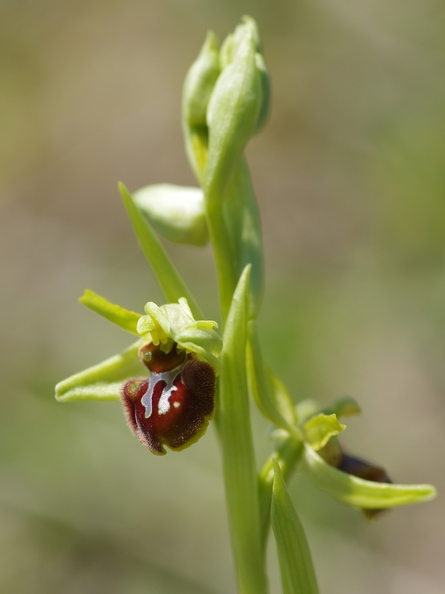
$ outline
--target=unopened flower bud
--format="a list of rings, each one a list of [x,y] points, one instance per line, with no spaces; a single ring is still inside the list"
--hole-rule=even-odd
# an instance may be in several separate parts
[[[170,241],[177,243],[199,246],[204,246],[208,241],[208,232],[205,214],[204,199],[202,190],[198,188],[177,186],[169,184],[160,184],[147,186],[138,190],[132,195],[136,204],[159,234]]]
[[[217,39],[213,32],[209,32],[206,38],[198,57],[192,65],[185,79],[183,91],[183,103],[182,108],[184,121],[191,127],[208,125],[206,117],[209,100],[220,72],[219,44]]]
[[[228,42],[224,51],[224,60],[227,64],[223,69],[215,85],[207,110],[207,123],[209,131],[209,146],[204,181],[204,189],[208,200],[215,199],[221,195],[248,141],[255,133],[263,105],[263,96],[261,75],[257,64],[258,36],[255,21],[246,17]]]

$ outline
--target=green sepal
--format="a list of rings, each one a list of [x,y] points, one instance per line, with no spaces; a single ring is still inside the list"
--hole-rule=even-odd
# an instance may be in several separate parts
[[[97,313],[109,321],[115,324],[121,328],[133,334],[138,335],[137,328],[138,321],[142,314],[137,313],[126,309],[116,304],[111,303],[103,297],[88,289],[86,289],[83,295],[79,298],[79,302],[91,310]]]
[[[282,579],[283,594],[318,594],[318,588],[311,556],[305,532],[290,498],[278,463],[274,460],[274,474],[271,513],[271,520],[276,542]]]
[[[337,435],[345,429],[346,425],[340,423],[335,414],[328,415],[321,413],[312,417],[304,423],[303,428],[305,441],[316,451],[324,447],[331,437]]]
[[[203,317],[200,309],[192,294],[172,263],[168,255],[157,238],[148,222],[134,202],[131,195],[123,183],[119,183],[118,185],[121,196],[140,246],[146,258],[150,265],[164,295],[166,302],[177,302],[180,297],[186,298],[195,318],[199,319]]]
[[[362,479],[341,471],[326,463],[310,446],[306,444],[304,455],[305,465],[314,484],[319,488],[327,492],[336,498],[357,508],[372,509],[382,509],[430,500],[436,496],[436,489],[431,485],[426,484],[410,485],[374,482]]]
[[[257,332],[257,326],[255,321],[251,320],[248,324],[247,367],[247,374],[250,393],[255,403],[263,415],[273,423],[277,427],[284,429],[291,434],[296,434],[301,438],[301,433],[295,429],[296,419],[293,405],[291,399],[288,400],[283,397],[285,393],[280,392],[271,385],[265,369]]]
[[[143,187],[133,193],[133,200],[157,232],[163,237],[171,242],[202,247],[208,243],[209,237],[205,212],[203,191],[199,188],[178,186],[170,184],[157,184]]]
[[[122,352],[71,376],[57,384],[55,388],[55,396],[58,401],[65,402],[84,400],[120,400],[120,388],[125,380],[130,377],[146,375],[138,357],[138,351],[143,342],[139,340]]]
[[[226,323],[223,339],[223,349],[220,357],[221,371],[219,386],[219,395],[216,405],[216,418],[222,451],[224,478],[232,542],[240,591],[261,594],[267,593],[267,582],[264,569],[262,549],[260,539],[260,523],[256,466],[250,418],[246,371],[246,357],[248,302],[249,267],[246,267],[235,290]]]

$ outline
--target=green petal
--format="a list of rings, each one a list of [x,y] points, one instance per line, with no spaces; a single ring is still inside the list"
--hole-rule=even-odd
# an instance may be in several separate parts
[[[186,285],[173,265],[169,257],[153,232],[148,222],[134,202],[131,195],[123,183],[119,183],[119,190],[132,225],[140,246],[154,273],[167,302],[176,302],[181,296],[186,298],[196,318],[203,318],[200,309]]]
[[[71,376],[56,385],[55,394],[57,400],[63,402],[82,400],[118,400],[120,396],[120,387],[123,381],[130,377],[143,375],[143,369],[138,357],[138,351],[141,345],[140,339],[121,353],[113,356],[100,363],[93,366]]]
[[[318,588],[312,561],[305,533],[288,493],[279,465],[275,460],[271,516],[271,520],[277,546],[284,594],[318,594]]]
[[[340,423],[335,414],[326,415],[326,414],[321,413],[307,420],[303,426],[305,441],[316,451],[324,447],[330,438],[342,432],[346,427],[346,425]]]
[[[142,314],[127,310],[120,306],[111,303],[101,296],[86,288],[83,295],[79,299],[80,302],[87,307],[125,330],[133,334],[138,335],[137,328],[137,323]]]
[[[374,482],[361,479],[343,472],[326,463],[310,446],[306,445],[304,458],[310,476],[316,486],[344,502],[359,508],[380,509],[403,505],[430,500],[437,494],[434,487],[428,484],[410,485]]]

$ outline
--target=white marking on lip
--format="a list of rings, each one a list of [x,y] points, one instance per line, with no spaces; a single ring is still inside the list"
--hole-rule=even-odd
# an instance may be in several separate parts
[[[165,386],[163,389],[158,405],[158,414],[161,415],[165,414],[169,411],[170,407],[169,399],[172,393],[178,389],[174,386],[174,382],[181,371],[182,365],[169,371],[158,373],[153,372],[150,376],[146,392],[141,398],[141,402],[145,409],[145,418],[149,418],[153,411],[153,407],[152,402],[154,389],[158,382],[161,381],[165,382]]]
[[[161,415],[166,414],[170,409],[170,404],[169,399],[172,393],[172,392],[177,390],[176,386],[172,385],[170,389],[168,391],[165,387],[160,398],[158,405],[158,414]]]

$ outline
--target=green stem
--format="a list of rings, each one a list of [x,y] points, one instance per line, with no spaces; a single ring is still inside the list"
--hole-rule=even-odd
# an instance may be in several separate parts
[[[214,202],[207,210],[207,218],[208,222],[210,239],[213,246],[219,289],[220,304],[222,321],[223,327],[227,318],[233,294],[238,278],[236,271],[236,267],[235,256],[232,251],[230,237],[227,231],[222,215],[221,206]]]
[[[231,537],[239,590],[239,594],[267,594],[268,589],[264,563],[264,553],[261,543],[257,474],[250,419],[245,357],[247,336],[248,295],[249,267],[243,274],[234,294],[225,329],[223,350],[221,356],[222,373],[220,379],[217,418],[222,455],[225,487]]]

